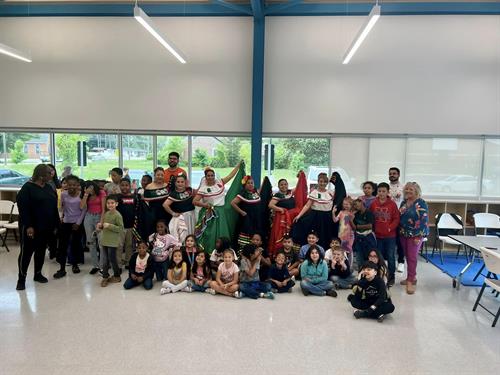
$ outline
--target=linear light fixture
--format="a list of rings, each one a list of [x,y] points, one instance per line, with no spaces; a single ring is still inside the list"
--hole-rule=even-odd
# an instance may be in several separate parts
[[[134,18],[150,33],[173,55],[183,64],[186,64],[186,59],[181,52],[176,49],[172,42],[160,35],[158,31],[151,18],[140,8],[136,4],[134,8]]]
[[[29,54],[24,53],[6,45],[0,43],[0,53],[26,62],[32,62],[31,57]]]
[[[368,18],[365,22],[363,26],[359,31],[356,37],[353,42],[348,49],[343,59],[343,64],[348,64],[351,59],[355,53],[376,23],[380,17],[380,13],[381,9],[377,2],[369,13]]]

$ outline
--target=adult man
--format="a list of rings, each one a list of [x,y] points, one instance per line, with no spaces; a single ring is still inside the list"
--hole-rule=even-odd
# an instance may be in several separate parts
[[[19,212],[20,254],[18,260],[19,273],[16,290],[25,290],[25,281],[31,258],[34,253],[34,281],[41,283],[45,283],[49,280],[42,275],[42,268],[44,263],[45,253],[48,242],[60,225],[60,221],[57,206],[57,196],[55,191],[47,184],[51,179],[51,170],[46,164],[40,164],[34,168],[32,179],[23,185],[17,196],[17,201]]]
[[[404,186],[399,180],[400,176],[400,172],[399,168],[395,167],[389,168],[390,194],[391,199],[395,202],[398,208],[399,208],[404,198],[403,193]],[[397,245],[398,261],[397,272],[403,273],[404,269],[404,252],[401,246],[397,236],[396,241]]]
[[[187,174],[185,170],[179,167],[178,166],[179,161],[180,157],[179,153],[175,152],[170,152],[168,156],[168,162],[169,168],[165,169],[164,172],[164,180],[166,183],[170,183],[172,178],[178,176],[179,174],[183,174],[187,177]]]

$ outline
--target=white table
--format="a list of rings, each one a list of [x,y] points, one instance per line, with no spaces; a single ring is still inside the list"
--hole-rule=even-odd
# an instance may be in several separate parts
[[[458,290],[460,288],[461,280],[463,275],[470,267],[474,262],[476,253],[480,252],[480,247],[486,247],[500,252],[500,237],[471,236],[457,235],[449,235],[448,237],[464,245],[465,247],[470,249],[471,253],[470,261],[460,272],[453,280],[453,287]]]

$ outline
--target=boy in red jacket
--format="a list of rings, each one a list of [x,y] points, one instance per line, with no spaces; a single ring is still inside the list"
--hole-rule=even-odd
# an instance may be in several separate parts
[[[400,214],[396,203],[390,199],[389,194],[390,186],[384,182],[378,185],[377,192],[377,196],[370,207],[370,210],[373,214],[375,218],[374,230],[377,241],[377,247],[387,261],[389,272],[387,286],[390,287],[394,285],[395,279],[395,272],[396,268],[395,259],[396,237],[400,219]]]

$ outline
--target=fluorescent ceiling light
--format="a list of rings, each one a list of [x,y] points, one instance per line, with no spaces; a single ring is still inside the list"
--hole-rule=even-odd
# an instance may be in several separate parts
[[[161,36],[157,29],[152,20],[142,9],[135,5],[134,10],[134,18],[150,33],[172,54],[183,64],[185,64],[186,60],[182,53],[176,49],[172,42],[169,41],[165,38]]]
[[[0,43],[0,53],[3,54],[7,55],[14,58],[27,62],[32,62],[31,57],[29,54],[24,53],[6,45]]]
[[[348,64],[351,59],[355,53],[369,33],[374,26],[377,21],[380,17],[380,12],[381,8],[377,3],[369,13],[368,18],[365,22],[363,26],[358,33],[356,37],[344,56],[342,64]]]

